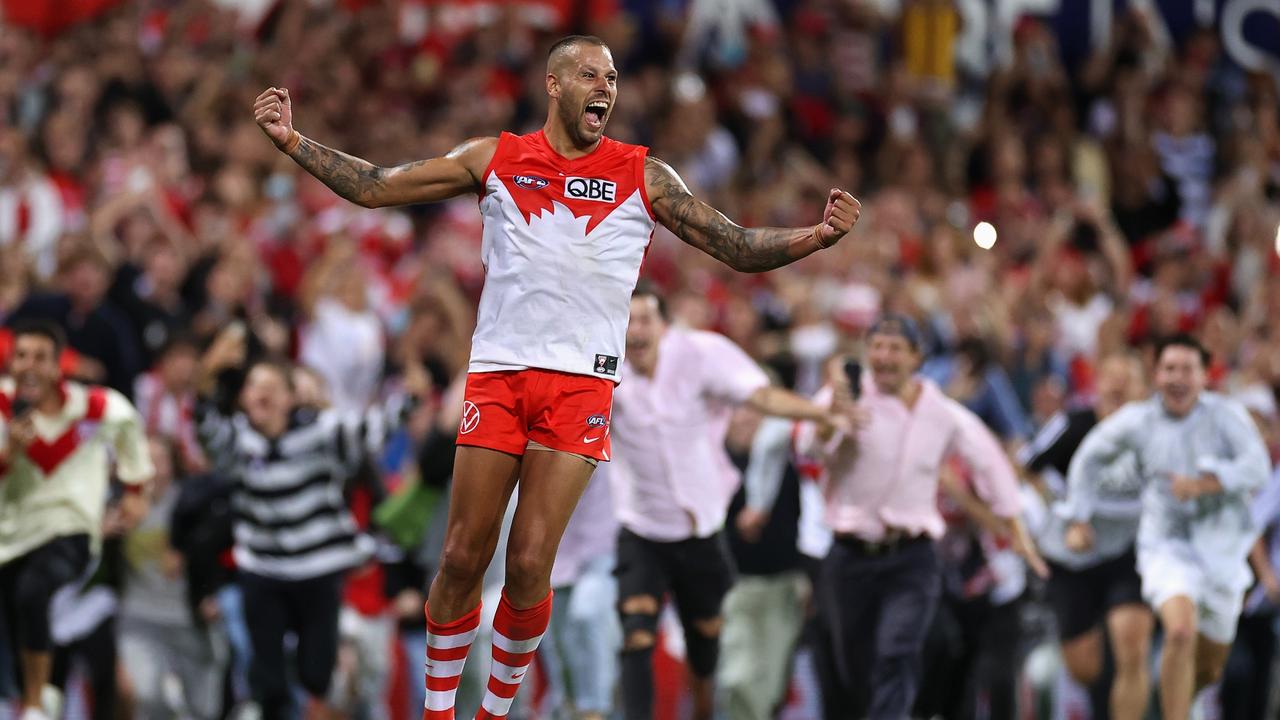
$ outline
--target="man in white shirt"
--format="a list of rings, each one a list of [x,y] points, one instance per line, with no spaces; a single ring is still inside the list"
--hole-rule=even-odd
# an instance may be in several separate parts
[[[710,718],[712,708],[712,678],[717,662],[722,602],[734,578],[721,533],[728,505],[741,480],[724,447],[732,407],[743,403],[765,414],[817,421],[826,425],[849,425],[846,419],[793,393],[769,385],[769,379],[748,355],[726,338],[714,333],[668,327],[661,298],[643,286],[633,294],[627,338],[626,382],[616,388],[611,426],[613,454],[610,476],[620,529],[618,544],[619,605],[624,634],[622,662],[623,701],[627,720],[648,720],[652,715],[653,682],[651,659],[663,597],[670,591],[683,624],[688,661],[694,680],[694,719]]]
[[[109,451],[114,452],[116,476],[126,487],[120,506],[126,526],[134,526],[146,513],[145,484],[153,474],[141,418],[128,400],[114,390],[64,381],[57,361],[66,342],[60,330],[52,324],[33,322],[15,328],[10,378],[0,379],[0,598],[21,667],[23,720],[44,720],[41,697],[51,673],[50,601],[57,590],[81,577],[99,548],[111,468]]]
[[[1205,390],[1209,354],[1195,337],[1176,335],[1162,340],[1156,347],[1155,396],[1127,404],[1090,430],[1071,461],[1062,512],[1072,523],[1065,538],[1069,547],[1082,552],[1096,542],[1091,520],[1103,498],[1092,479],[1126,453],[1134,453],[1144,486],[1136,552],[1143,597],[1159,616],[1164,633],[1160,677],[1161,716],[1169,720],[1186,720],[1196,692],[1216,682],[1228,657],[1247,589],[1253,580],[1247,558],[1260,533],[1249,510],[1253,493],[1265,484],[1271,467],[1267,451],[1247,411],[1237,401]]]

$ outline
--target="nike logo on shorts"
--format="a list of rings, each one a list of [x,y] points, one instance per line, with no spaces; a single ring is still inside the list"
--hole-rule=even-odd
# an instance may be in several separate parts
[[[588,444],[593,443],[602,439],[603,435],[602,436],[598,436],[594,438],[590,438],[584,437],[582,441],[584,444]]]

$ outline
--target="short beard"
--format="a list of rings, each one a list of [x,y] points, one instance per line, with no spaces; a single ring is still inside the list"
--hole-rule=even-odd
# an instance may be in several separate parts
[[[574,146],[580,149],[584,149],[596,141],[583,136],[580,126],[581,119],[579,115],[576,115],[563,104],[558,102],[557,107],[557,112],[568,135]]]

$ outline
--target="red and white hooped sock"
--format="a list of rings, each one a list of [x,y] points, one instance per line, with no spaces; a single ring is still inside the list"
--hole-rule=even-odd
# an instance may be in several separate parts
[[[481,707],[474,720],[501,720],[507,717],[516,694],[532,662],[539,643],[547,629],[551,618],[553,593],[549,591],[547,596],[535,606],[525,609],[517,609],[512,606],[504,591],[494,621],[491,675]]]
[[[423,720],[455,720],[454,706],[456,694],[468,652],[477,634],[481,615],[481,608],[478,604],[474,609],[451,623],[443,624],[434,622],[431,618],[429,608],[425,609],[427,621],[427,650],[425,664],[425,677],[426,697]]]

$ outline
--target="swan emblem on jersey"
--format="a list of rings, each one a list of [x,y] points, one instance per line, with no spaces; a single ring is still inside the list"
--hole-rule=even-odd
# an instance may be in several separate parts
[[[540,177],[529,175],[514,175],[513,180],[519,187],[531,190],[540,190],[546,187],[549,183],[549,181]]]

